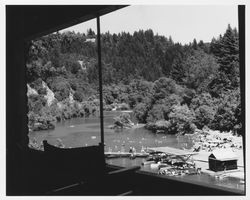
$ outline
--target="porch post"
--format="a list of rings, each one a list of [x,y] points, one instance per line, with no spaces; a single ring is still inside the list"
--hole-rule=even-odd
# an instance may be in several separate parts
[[[102,71],[101,54],[101,49],[100,32],[100,18],[101,17],[97,16],[97,47],[98,59],[98,63],[99,81],[99,91],[100,109],[100,122],[101,140],[100,144],[103,148],[103,153],[104,151],[104,129],[103,112],[103,104],[102,83]]]
[[[239,40],[239,52],[240,72],[240,83],[241,103],[241,117],[242,129],[243,149],[243,155],[244,161],[243,159],[244,167],[244,177],[246,181],[246,124],[245,119],[246,115],[245,110],[246,105],[245,100],[245,76],[246,78],[245,69],[245,5],[238,5],[238,20]],[[245,195],[246,193],[246,184],[245,186]]]

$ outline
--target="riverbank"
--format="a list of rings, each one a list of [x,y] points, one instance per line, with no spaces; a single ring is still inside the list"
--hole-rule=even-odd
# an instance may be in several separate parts
[[[175,136],[177,135],[159,134],[155,134],[144,128],[140,128],[146,125],[144,124],[135,124],[135,126],[130,129],[122,129],[117,132],[112,129],[109,129],[108,126],[113,124],[115,115],[116,116],[121,112],[104,112],[105,145],[105,151],[111,148],[113,152],[117,152],[124,148],[124,151],[129,151],[129,147],[134,147],[139,154],[143,146],[144,147],[159,147],[166,146],[181,149],[187,149],[191,150],[194,144],[193,140],[197,139],[197,135],[190,134]],[[31,141],[34,137],[37,141],[39,145],[41,141],[46,140],[51,144],[57,146],[57,139],[60,138],[65,146],[65,148],[83,147],[84,146],[98,145],[100,140],[100,124],[98,116],[91,116],[93,117],[79,118],[73,118],[73,119],[57,123],[55,129],[51,131],[40,131],[32,132],[29,136]],[[243,190],[244,184],[241,184],[239,178],[225,179],[217,179],[213,176],[210,176],[205,173],[209,163],[196,160],[197,167],[201,166],[204,171],[201,175],[191,175],[183,176],[179,177],[182,178],[204,182],[211,184],[219,184],[228,187],[239,188]],[[107,159],[106,162],[114,165],[126,167],[137,166],[146,161],[146,158],[139,157],[135,159],[123,158]],[[158,171],[151,169],[150,165],[142,165],[142,170],[157,173]],[[205,157],[206,161],[210,152],[205,153],[205,150],[201,150],[198,154]],[[233,172],[230,176],[237,175],[238,172]],[[238,164],[240,165],[241,161],[239,159]],[[242,154],[242,163],[243,161],[243,152]]]
[[[192,138],[194,145],[191,149],[187,149],[181,150],[175,149],[177,154],[183,155],[186,153],[191,155],[189,161],[194,164],[195,169],[198,170],[205,175],[208,175],[220,180],[227,178],[234,178],[239,179],[242,184],[245,180],[244,167],[244,160],[242,144],[242,137],[231,133],[232,132],[220,132],[207,129],[205,130],[196,130],[195,134],[188,135]],[[209,156],[216,151],[226,155],[232,154],[233,158],[237,160],[237,169],[221,171],[216,172],[209,169]],[[162,146],[157,148],[150,148],[153,149],[158,149],[158,151],[163,152],[163,155],[160,154],[153,159],[153,166],[159,166],[162,164],[164,165],[165,161],[162,161],[166,158],[163,156],[167,153],[171,154],[172,148]],[[157,160],[161,158],[159,163]],[[182,150],[182,153],[178,152]]]
[[[235,155],[236,154],[238,159],[237,162],[237,169],[233,170],[231,170],[215,172],[211,170],[209,170],[208,158],[211,153],[212,152],[202,151],[195,155],[193,155],[193,159],[196,166],[196,168],[201,168],[201,172],[217,178],[221,178],[230,177],[237,178],[243,180],[244,180],[244,163],[243,150],[239,150],[235,151]]]
[[[234,150],[239,150],[243,149],[242,140],[242,136],[240,136],[236,135],[231,132],[222,132],[214,130],[208,129],[199,130],[197,129],[193,135],[195,145],[194,146],[194,151],[196,151],[198,152],[202,150],[207,151],[212,151],[216,149],[222,149],[231,148]]]
[[[217,177],[217,178],[232,177],[244,180],[244,160],[242,144],[242,137],[240,136],[235,135],[230,132],[222,132],[210,130],[206,130],[198,131],[193,135],[195,139],[194,142],[195,142],[193,150],[198,152],[197,153],[197,154],[193,156],[193,159],[196,165],[196,167],[201,168],[201,171],[209,175]],[[220,150],[231,151],[236,155],[237,159],[237,170],[229,170],[221,172],[216,172],[209,170],[208,159],[209,155],[216,150]]]

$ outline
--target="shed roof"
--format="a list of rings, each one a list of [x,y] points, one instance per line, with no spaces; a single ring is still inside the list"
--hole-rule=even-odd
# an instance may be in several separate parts
[[[238,159],[237,155],[230,149],[220,149],[218,150],[214,150],[211,155],[210,153],[210,155],[209,158],[212,154],[217,160],[225,161],[226,160],[234,160]]]

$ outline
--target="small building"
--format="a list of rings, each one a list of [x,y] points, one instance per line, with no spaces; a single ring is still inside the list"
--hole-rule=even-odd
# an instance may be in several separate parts
[[[221,150],[215,150],[210,154],[208,158],[209,164],[209,169],[216,172],[218,171],[222,171],[227,170],[237,169],[237,159],[238,161],[237,155],[230,149],[223,150],[225,149]]]
[[[80,64],[82,70],[86,70],[87,68],[85,63],[83,62],[85,61],[79,60],[78,59],[78,63]]]
[[[94,38],[86,38],[86,41],[84,42],[93,42],[93,43],[97,40]]]

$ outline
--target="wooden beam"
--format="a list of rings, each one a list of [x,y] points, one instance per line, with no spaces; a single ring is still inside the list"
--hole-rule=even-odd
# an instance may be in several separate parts
[[[100,112],[100,126],[101,138],[101,142],[100,144],[103,148],[103,155],[104,153],[104,127],[103,104],[103,98],[102,77],[102,69],[101,52],[101,43],[100,26],[100,16],[97,16],[97,43],[98,59],[98,63],[99,81],[99,94],[100,108],[99,106]]]

